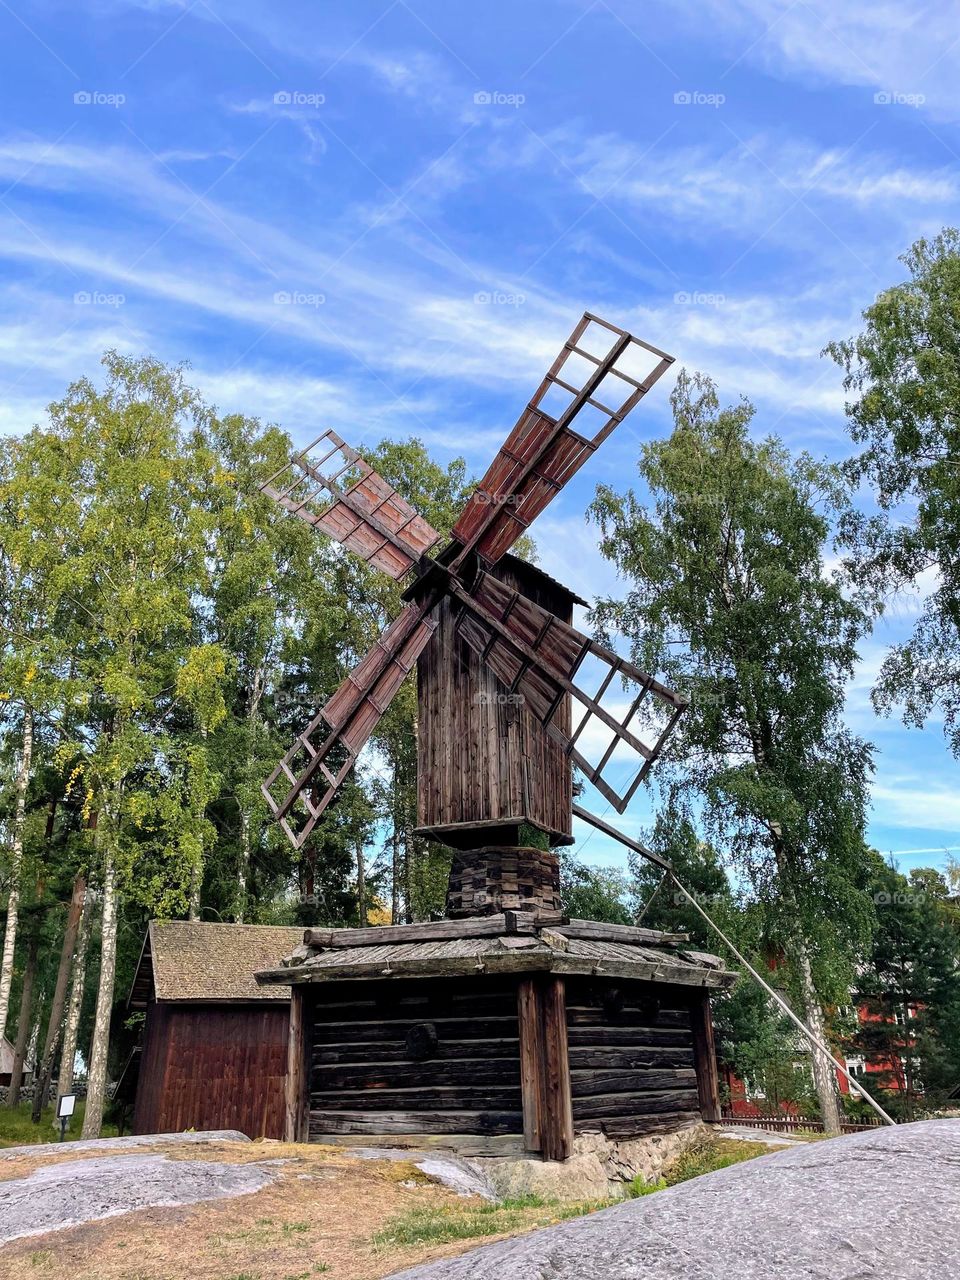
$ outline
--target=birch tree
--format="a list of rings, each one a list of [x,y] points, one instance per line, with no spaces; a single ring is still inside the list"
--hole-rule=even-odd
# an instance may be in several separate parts
[[[680,811],[701,819],[715,848],[728,851],[766,909],[770,929],[789,960],[794,991],[810,1029],[823,1038],[830,1002],[846,1002],[854,948],[868,935],[874,919],[866,895],[865,808],[871,749],[842,724],[844,693],[868,621],[824,565],[824,547],[845,500],[837,472],[804,456],[793,459],[777,440],[750,438],[751,405],[720,410],[715,388],[706,378],[681,374],[672,398],[675,426],[669,439],[642,447],[637,470],[648,492],[619,494],[601,485],[591,511],[602,531],[601,550],[627,580],[625,597],[600,601],[593,616],[603,631],[619,630],[628,636],[638,665],[665,673],[691,700],[659,776]],[[812,1064],[826,1130],[837,1131],[838,1113],[834,1071],[819,1053]]]

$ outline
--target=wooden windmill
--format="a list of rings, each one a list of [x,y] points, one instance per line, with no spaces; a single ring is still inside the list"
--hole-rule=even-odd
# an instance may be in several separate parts
[[[672,357],[588,312],[575,327],[458,519],[445,546],[436,531],[338,435],[328,431],[262,486],[281,506],[405,585],[404,608],[290,748],[263,787],[270,809],[297,848],[308,838],[409,672],[418,666],[418,814],[420,831],[455,848],[445,922],[306,932],[304,945],[280,969],[258,974],[258,982],[292,985],[286,1133],[289,1139],[330,1135],[519,1134],[526,1148],[560,1160],[570,1154],[578,1124],[626,1136],[666,1123],[718,1117],[707,989],[730,981],[718,960],[676,950],[684,936],[567,919],[560,913],[558,856],[522,840],[528,827],[544,833],[539,846],[571,843],[573,765],[622,813],[686,705],[680,696],[571,625],[575,593],[509,552],[522,534],[669,367]],[[589,1069],[573,1069],[567,1022]],[[628,1087],[622,1068],[636,1060],[644,1068]]]
[[[570,842],[573,763],[621,813],[659,753],[685,702],[652,677],[570,626],[574,594],[508,552],[549,503],[668,368],[673,358],[588,312],[577,324],[466,506],[442,550],[438,533],[334,432],[326,431],[261,488],[279,504],[396,580],[409,576],[403,610],[297,739],[263,786],[266,802],[296,848],[302,845],[329,804],[406,676],[419,660],[418,807],[420,830],[460,849],[512,844],[523,823],[545,831],[553,844]],[[621,777],[630,761],[636,766],[617,790],[605,775],[612,763]]]

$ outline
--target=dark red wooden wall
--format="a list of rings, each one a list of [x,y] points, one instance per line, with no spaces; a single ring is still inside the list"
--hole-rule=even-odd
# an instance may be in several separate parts
[[[282,1138],[289,1013],[287,1002],[230,1005],[153,1003],[148,1008],[133,1123],[133,1133],[177,1132],[187,1129],[237,1129],[251,1137]]]

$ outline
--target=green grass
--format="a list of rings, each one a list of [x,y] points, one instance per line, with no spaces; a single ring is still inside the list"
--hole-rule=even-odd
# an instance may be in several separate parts
[[[51,1106],[44,1109],[39,1124],[33,1124],[31,1117],[31,1103],[21,1103],[14,1109],[0,1103],[0,1148],[59,1141],[59,1130],[53,1127],[54,1110]],[[70,1120],[65,1141],[79,1140],[82,1127],[85,1104],[82,1100],[77,1103],[76,1113]],[[101,1133],[102,1137],[117,1136],[117,1126],[104,1123]]]
[[[764,1143],[726,1139],[713,1139],[689,1148],[670,1164],[665,1171],[663,1185],[670,1186],[767,1154],[776,1149]]]
[[[548,1201],[531,1194],[495,1203],[480,1203],[417,1208],[393,1218],[373,1238],[377,1247],[448,1243],[461,1240],[470,1240],[550,1225],[574,1217],[582,1216],[619,1203],[618,1198],[569,1203]]]

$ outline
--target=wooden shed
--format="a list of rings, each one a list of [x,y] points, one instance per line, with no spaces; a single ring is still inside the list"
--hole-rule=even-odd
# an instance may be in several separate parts
[[[154,921],[150,923],[128,1001],[128,1009],[146,1013],[136,1084],[133,1133],[177,1132],[187,1129],[237,1129],[251,1137],[282,1137],[290,1002],[287,989],[259,986],[253,977],[255,970],[274,965],[303,939],[303,929],[276,926]]]
[[[292,985],[286,1128],[288,1140],[330,1140],[332,1135],[515,1135],[526,1149],[549,1159],[567,1159],[576,1133],[600,1131],[610,1138],[625,1138],[720,1117],[709,995],[736,980],[718,957],[689,949],[685,936],[559,917],[547,927],[544,913],[506,911],[499,915],[375,929],[307,930],[306,941],[283,966],[257,974],[264,985]]]

